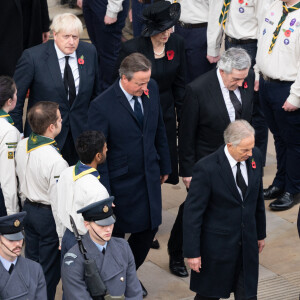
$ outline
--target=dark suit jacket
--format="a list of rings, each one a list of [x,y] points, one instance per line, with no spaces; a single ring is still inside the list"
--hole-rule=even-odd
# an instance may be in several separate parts
[[[216,68],[199,77],[187,86],[186,95],[183,106],[179,131],[179,176],[188,177],[192,176],[192,169],[196,162],[201,158],[217,150],[224,142],[223,134],[230,121],[228,113],[217,76]],[[246,79],[248,88],[240,88],[242,103],[242,118],[250,122],[252,118],[252,102],[254,86],[254,73],[250,69],[248,78]]]
[[[152,62],[152,67],[151,78],[155,79],[159,87],[160,101],[162,107],[163,117],[165,123],[172,164],[172,173],[167,183],[177,184],[179,180],[178,175],[178,155],[177,146],[176,123],[175,107],[179,121],[179,118],[185,94],[185,54],[184,41],[182,37],[172,33],[165,46],[165,52],[174,51],[174,56],[172,60],[168,60],[167,55],[160,59],[155,59],[151,39],[146,37],[139,37],[128,41],[124,43],[120,52],[116,67],[118,69],[123,59],[127,56],[135,52],[138,52],[146,56]]]
[[[117,80],[113,85],[94,100],[91,104],[88,115],[89,129],[102,131],[106,135],[108,151],[106,163],[99,166],[100,180],[115,198],[115,206],[114,211],[117,217],[115,229],[122,232],[140,232],[150,228],[154,229],[161,224],[161,196],[160,175],[171,173],[169,152],[159,99],[158,85],[151,79],[148,85],[149,98],[143,94],[142,99],[144,111],[144,124],[141,128],[133,111]]]
[[[56,138],[59,148],[62,149],[70,127],[74,141],[75,141],[79,134],[87,129],[87,114],[90,102],[99,92],[98,81],[98,66],[96,49],[93,45],[84,42],[80,42],[76,51],[77,58],[84,56],[84,64],[79,66],[80,83],[78,93],[71,107],[68,100],[63,81],[56,52],[54,46],[54,40],[31,48],[24,51],[18,63],[14,77],[18,91],[18,98],[16,107],[11,113],[16,126],[20,132],[23,132],[22,119],[24,103],[26,95],[28,89],[30,89],[30,94],[28,104],[29,109],[36,103],[40,101],[51,101],[58,102],[63,121],[61,133]],[[26,122],[24,130],[25,138],[29,135],[31,131],[30,125]]]
[[[262,164],[260,151],[256,148],[253,149],[253,156],[246,161],[248,174],[248,188],[244,200],[242,200],[237,188],[230,164],[224,152],[224,145],[214,153],[200,160],[195,166],[193,172],[193,177],[184,208],[183,227],[183,239],[184,257],[195,258],[201,256],[202,268],[200,274],[192,271],[190,288],[199,294],[207,297],[228,298],[234,286],[235,275],[238,262],[242,259],[245,283],[245,291],[247,299],[256,295],[257,290],[259,261],[258,256],[258,241],[266,238],[266,222],[262,180]],[[252,161],[256,163],[256,168],[252,168]]]

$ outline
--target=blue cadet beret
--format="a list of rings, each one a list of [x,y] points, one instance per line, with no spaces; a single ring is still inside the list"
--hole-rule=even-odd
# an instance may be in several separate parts
[[[78,214],[81,213],[85,221],[92,221],[101,226],[108,226],[115,223],[115,216],[113,215],[112,204],[114,200],[113,196],[109,197],[100,201],[98,201],[87,206],[77,211]]]
[[[23,222],[25,217],[27,213],[25,212],[21,212],[12,215],[0,217],[0,235],[2,235],[7,239],[13,241],[25,239],[22,233],[23,227]]]

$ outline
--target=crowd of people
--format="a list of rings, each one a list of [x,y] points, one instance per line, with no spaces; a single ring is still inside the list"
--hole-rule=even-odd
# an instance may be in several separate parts
[[[190,289],[196,293],[195,300],[215,300],[229,297],[233,291],[236,300],[256,300],[257,294],[259,255],[265,246],[266,231],[265,200],[276,199],[268,205],[272,211],[288,210],[298,203],[297,195],[300,191],[300,2],[296,0],[202,0],[166,1],[131,0],[134,39],[122,43],[121,38],[130,0],[115,1],[82,0],[82,10],[92,44],[79,40],[84,27],[79,18],[70,13],[56,15],[50,26],[54,38],[49,40],[49,21],[46,0],[29,6],[39,12],[39,26],[34,33],[40,37],[30,44],[30,29],[26,18],[20,46],[11,58],[0,65],[0,178],[0,299],[55,299],[56,287],[62,279],[63,299],[102,299],[106,295],[119,299],[141,299],[147,296],[147,289],[138,279],[136,271],[144,262],[151,247],[158,248],[160,242],[154,238],[162,221],[162,204],[161,185],[178,184],[180,176],[187,190],[187,197],[180,206],[168,242],[170,273],[180,277],[189,277],[184,257],[192,271]],[[264,190],[262,181],[268,142],[268,129],[273,134],[277,161],[277,170],[273,183]],[[29,1],[22,1],[22,12],[25,16]],[[17,0],[7,10],[19,8]],[[20,256],[25,241],[25,258]],[[220,50],[225,39],[225,51]]]

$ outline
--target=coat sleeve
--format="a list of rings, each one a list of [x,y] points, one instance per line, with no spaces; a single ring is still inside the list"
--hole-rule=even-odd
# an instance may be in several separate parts
[[[41,0],[41,14],[42,28],[42,32],[48,32],[50,30],[49,27],[50,22],[48,8],[47,0]]]
[[[101,93],[100,85],[99,72],[98,61],[98,57],[96,49],[94,45],[91,45],[92,49],[93,49],[94,63],[95,75],[94,82],[93,91],[91,99],[92,100],[96,97]]]
[[[103,113],[102,114],[101,105],[98,100],[97,104],[96,102],[92,102],[89,109],[88,114],[88,127],[90,130],[94,130],[101,131],[105,136],[106,140],[108,140],[109,130],[108,121],[105,115],[105,113]],[[100,181],[106,188],[109,194],[111,194],[111,192],[109,180],[109,175],[108,171],[107,162],[103,163],[98,166],[98,170],[100,175]]]
[[[136,267],[133,255],[131,250],[127,242],[126,242],[128,257],[128,266],[126,276],[126,286],[125,299],[128,300],[138,300],[142,299],[142,292],[141,285],[138,279],[136,272]]]
[[[45,279],[42,268],[39,264],[38,269],[39,267],[38,274],[38,281],[37,288],[35,296],[35,300],[47,299],[47,288]]]
[[[19,212],[18,198],[17,189],[17,180],[15,166],[15,150],[17,146],[18,140],[19,142],[19,137],[16,130],[13,128],[11,128],[15,130],[10,130],[4,137],[1,143],[0,148],[0,166],[1,164],[0,173],[0,184],[2,191],[7,212],[8,215],[14,214]]]
[[[15,80],[18,92],[17,95],[17,103],[15,108],[10,114],[14,121],[16,128],[23,134],[23,125],[22,121],[24,104],[27,92],[31,85],[33,81],[34,77],[34,63],[29,50],[25,50],[22,55],[18,62],[14,76],[14,80]]]
[[[61,269],[61,276],[63,288],[64,296],[66,300],[92,300],[87,288],[84,278],[84,266],[82,260],[78,257],[74,259],[67,257],[63,261]]]
[[[179,127],[179,175],[183,177],[188,177],[192,176],[192,171],[195,164],[197,160],[196,155],[196,145],[198,125],[199,121],[200,107],[197,97],[193,91],[191,87],[187,86],[186,94],[182,110],[180,126]]]
[[[158,103],[157,102],[159,112],[158,121],[155,139],[155,146],[158,153],[160,157],[160,174],[162,175],[166,175],[171,173],[171,164],[169,148],[167,139],[165,126],[164,124],[162,111],[159,98],[158,88],[155,82],[156,88],[156,96]]]
[[[211,189],[210,176],[206,170],[205,164],[201,161],[196,164],[193,172],[193,176],[187,198],[184,204],[183,225],[183,245],[184,257],[191,258],[201,257],[200,247],[201,231],[203,221],[203,217],[209,201],[211,193]]]

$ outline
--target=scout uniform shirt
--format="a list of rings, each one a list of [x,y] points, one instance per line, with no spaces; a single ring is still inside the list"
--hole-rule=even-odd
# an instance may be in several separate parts
[[[259,24],[264,14],[264,12],[274,0],[210,0],[210,6],[207,35],[207,43],[208,45],[207,54],[214,57],[219,55],[222,41],[223,30],[227,36],[238,40],[243,39],[243,40],[250,39],[257,39]],[[224,15],[220,23],[221,11]],[[222,8],[225,3],[224,9]]]
[[[13,122],[9,114],[2,110],[0,110],[0,194],[2,188],[2,191],[5,203],[7,214],[10,215],[18,212],[19,210],[17,192],[17,182],[15,168],[15,151],[17,144],[20,140],[20,134],[18,130],[13,126]]]
[[[41,204],[51,205],[53,216],[56,224],[56,228],[59,239],[61,241],[63,234],[63,227],[57,216],[57,182],[62,171],[68,167],[67,162],[63,159],[58,150],[54,145],[55,141],[49,138],[32,133],[29,137],[22,140],[19,143],[16,150],[16,169],[19,180],[21,195],[33,202],[43,203]]]
[[[61,174],[57,185],[58,197],[58,215],[63,225],[73,232],[70,222],[70,214],[73,218],[80,235],[86,234],[87,230],[84,225],[84,221],[82,215],[77,213],[78,210],[92,203],[108,198],[109,195],[105,187],[99,181],[100,177],[97,170],[84,164],[79,161],[77,164],[66,169]]]
[[[258,80],[259,72],[261,72],[266,76],[283,81],[294,81],[291,87],[290,94],[287,99],[289,103],[295,106],[300,107],[300,36],[300,9],[289,12],[280,30],[275,43],[272,49],[271,53],[269,53],[271,43],[272,43],[273,34],[283,14],[283,1],[276,1],[269,9],[260,28],[258,43],[258,50],[256,58],[256,64],[254,68],[256,75],[256,80]]]
[[[0,299],[4,300],[15,299],[21,300],[36,299],[42,300],[43,299],[47,299],[47,295],[46,284],[43,272],[41,266],[36,262],[30,260],[23,257],[19,256],[13,270],[11,275],[4,266],[2,260],[5,260],[1,257],[0,268]]]

